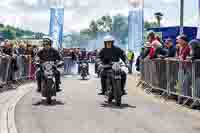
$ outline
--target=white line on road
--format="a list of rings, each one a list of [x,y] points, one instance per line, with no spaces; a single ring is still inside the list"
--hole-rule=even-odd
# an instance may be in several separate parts
[[[1,115],[0,118],[1,118],[0,125],[0,133],[17,133],[17,129],[15,123],[15,109],[16,105],[21,98],[30,91],[32,90],[33,84],[28,84],[30,85],[25,85],[21,87],[11,96],[9,101],[5,103],[4,107],[0,115]]]

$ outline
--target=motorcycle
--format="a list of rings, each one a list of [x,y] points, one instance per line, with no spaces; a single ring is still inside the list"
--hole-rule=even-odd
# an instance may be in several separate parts
[[[82,80],[85,80],[88,75],[88,66],[87,62],[82,62],[80,65],[80,74],[82,78]]]
[[[41,64],[37,64],[43,72],[41,86],[41,92],[42,96],[46,98],[47,103],[50,104],[52,103],[52,97],[55,96],[56,96],[56,87],[57,87],[55,83],[55,77],[54,72],[57,68],[62,66],[63,64],[62,62],[58,63],[56,63],[53,61],[47,61],[43,63],[40,65]]]
[[[96,57],[97,56],[91,56],[91,63],[95,63]]]
[[[114,62],[108,65],[103,65],[102,68],[107,70],[106,73],[106,95],[108,99],[107,98],[108,102],[108,103],[112,103],[113,98],[115,101],[115,105],[119,106],[121,105],[122,91],[121,76],[121,72],[124,70],[121,68],[126,68],[122,63],[118,62]]]

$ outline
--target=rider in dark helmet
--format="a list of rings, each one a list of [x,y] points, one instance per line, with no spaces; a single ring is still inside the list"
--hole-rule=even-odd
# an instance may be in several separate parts
[[[52,40],[49,38],[44,38],[43,41],[43,46],[44,48],[37,53],[36,57],[40,58],[39,59],[39,62],[40,64],[47,61],[61,61],[62,59],[61,55],[60,55],[59,51],[55,50],[57,49],[52,48]],[[41,84],[43,72],[44,71],[39,68],[36,73],[36,77],[37,81],[38,89],[37,91],[40,92],[41,90]],[[57,92],[61,91],[60,86],[59,86],[61,82],[60,79],[60,73],[56,68],[54,72],[56,81],[56,86]]]
[[[126,56],[125,52],[121,49],[115,46],[114,45],[114,38],[111,36],[106,36],[104,39],[104,43],[105,47],[100,51],[97,57],[103,65],[108,64],[111,62],[116,62],[120,61],[120,59],[124,62],[127,67],[129,66],[129,62],[127,57]],[[102,92],[98,94],[100,95],[105,95],[106,89],[106,70],[104,69],[101,73],[101,78]],[[125,95],[126,94],[125,89],[125,87],[127,76],[125,72],[123,72],[121,76],[122,76],[122,87],[123,95]]]

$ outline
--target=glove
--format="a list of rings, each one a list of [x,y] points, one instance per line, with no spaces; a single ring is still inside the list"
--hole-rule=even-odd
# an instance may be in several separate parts
[[[98,70],[101,70],[103,66],[104,65],[100,64],[98,66]]]
[[[129,64],[125,64],[125,68],[126,66],[129,70],[130,65],[129,67]]]

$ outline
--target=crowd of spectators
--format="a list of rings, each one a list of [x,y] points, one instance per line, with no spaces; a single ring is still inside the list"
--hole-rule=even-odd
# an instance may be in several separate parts
[[[8,56],[6,57],[10,58],[10,66],[6,68],[2,68],[2,71],[7,71],[6,69],[8,69],[7,81],[15,83],[17,79],[21,78],[26,79],[34,79],[35,70],[36,70],[35,66],[33,61],[34,57],[39,49],[39,47],[35,45],[31,45],[31,44],[25,41],[23,41],[16,43],[16,42],[14,43],[8,40],[6,40],[2,42],[0,48],[0,53],[1,57],[4,56]],[[9,63],[8,61],[7,59],[7,63]]]
[[[176,39],[176,44],[174,44],[174,41],[170,38],[163,40],[163,44],[160,38],[156,36],[154,32],[150,32],[148,36],[148,42],[146,42],[144,46],[141,50],[140,54],[137,59],[136,64],[136,70],[140,72],[141,66],[141,61],[145,61],[148,60],[150,61],[154,59],[167,60],[174,60],[181,63],[181,67],[175,68],[173,69],[178,70],[177,73],[183,76],[181,76],[182,80],[182,92],[181,93],[186,96],[191,96],[192,94],[191,88],[192,82],[192,64],[196,59],[200,59],[200,39],[197,39],[189,40],[187,36],[183,34],[178,36]],[[196,86],[200,86],[200,82],[196,82]],[[198,77],[195,79],[199,81]],[[158,69],[160,68],[156,68],[154,69]],[[152,71],[154,70],[150,70],[148,71]],[[173,81],[171,82],[176,82],[174,81]]]
[[[178,36],[176,39],[176,44],[174,44],[172,39],[171,38],[165,39],[163,44],[161,40],[158,36],[156,36],[154,32],[150,32],[148,36],[148,42],[146,42],[144,46],[141,50],[140,54],[137,59],[136,63],[136,67],[139,72],[140,68],[140,62],[141,58],[142,60],[159,58],[163,59],[168,58],[172,58],[182,60],[180,61],[188,60],[192,61],[196,59],[200,59],[200,41],[199,39],[195,39],[191,41],[188,40],[187,36],[183,34]]]
[[[97,55],[97,51],[99,50],[89,51],[85,50],[87,49],[73,48],[68,48],[70,49],[64,48],[61,52],[61,53],[64,58],[65,65],[64,66],[64,72],[66,75],[69,74],[73,74],[78,73],[75,66],[76,65],[82,60],[86,60],[86,61],[90,62],[94,61]]]

